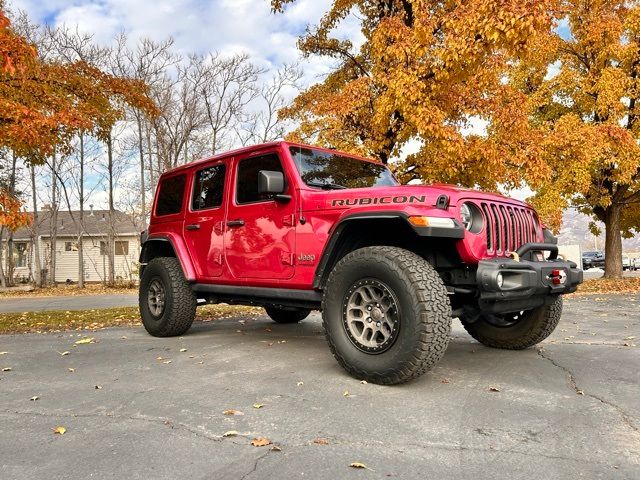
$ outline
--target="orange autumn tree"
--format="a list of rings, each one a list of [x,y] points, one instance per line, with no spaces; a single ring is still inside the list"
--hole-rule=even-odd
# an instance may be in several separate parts
[[[107,139],[115,122],[124,118],[126,106],[132,106],[152,116],[158,111],[148,96],[148,87],[143,83],[136,80],[109,75],[94,66],[82,61],[67,63],[60,61],[45,61],[38,56],[37,48],[13,30],[10,21],[2,9],[4,3],[0,0],[0,148],[12,151],[14,155],[22,157],[30,163],[38,164],[57,152],[70,152],[72,140],[77,133],[91,134],[102,140]],[[9,227],[20,223],[18,199],[11,197],[7,190],[2,195],[4,225]],[[15,222],[9,219],[11,215],[15,215]]]
[[[564,26],[536,39],[538,46],[530,51],[530,55],[514,66],[507,85],[518,106],[512,110],[511,122],[495,133],[492,142],[502,145],[505,156],[519,148],[527,148],[544,167],[547,173],[529,181],[538,191],[533,201],[542,213],[558,227],[561,210],[570,205],[605,224],[605,276],[611,278],[622,277],[622,236],[630,236],[640,228],[640,2],[617,0],[563,1]],[[594,233],[600,233],[593,224]]]
[[[37,49],[12,29],[10,21],[2,10],[2,3],[0,0],[0,148],[6,148],[32,162],[40,163],[55,151],[68,151],[73,137],[79,132],[92,133],[103,139],[114,122],[123,118],[125,105],[134,106],[152,114],[156,111],[153,102],[147,97],[147,87],[140,81],[112,76],[85,62],[66,63],[59,61],[44,61],[38,56]]]
[[[30,216],[26,213],[21,211],[22,203],[12,195],[7,189],[0,188],[0,227],[4,227],[12,231],[29,224],[31,220]]]
[[[474,0],[463,2],[427,0],[335,0],[316,28],[309,28],[298,44],[304,55],[322,55],[335,59],[338,65],[323,82],[312,86],[298,96],[290,107],[280,112],[282,116],[297,122],[298,128],[290,135],[291,139],[308,141],[377,158],[385,163],[397,156],[406,144],[419,145],[417,153],[409,155],[400,163],[394,163],[394,168],[403,180],[443,181],[494,188],[500,183],[510,186],[520,185],[521,175],[483,136],[466,134],[465,129],[474,117],[488,121],[497,116],[508,117],[510,102],[505,100],[504,75],[513,60],[525,54],[538,34],[551,29],[559,1],[552,0]],[[353,12],[360,20],[364,43],[356,49],[350,40],[338,38],[336,31],[342,21]],[[278,13],[296,0],[272,0],[272,8]],[[542,168],[534,165],[531,170],[542,174]]]

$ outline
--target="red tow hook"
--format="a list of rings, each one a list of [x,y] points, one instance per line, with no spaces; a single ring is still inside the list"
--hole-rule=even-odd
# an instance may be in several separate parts
[[[554,285],[564,285],[566,281],[567,277],[565,270],[561,269],[553,269],[548,277]]]

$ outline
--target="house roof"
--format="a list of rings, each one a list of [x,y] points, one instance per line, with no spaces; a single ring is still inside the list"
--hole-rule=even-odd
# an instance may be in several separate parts
[[[113,210],[113,222],[109,220],[109,210],[101,210],[85,211],[81,219],[79,211],[60,210],[57,214],[57,237],[78,236],[82,225],[85,236],[107,236],[113,227],[113,235],[137,235],[138,231],[131,216],[118,210]],[[38,211],[38,221],[36,225],[33,224],[19,229],[14,233],[14,239],[18,240],[31,238],[35,227],[36,236],[49,237],[51,233],[52,212],[48,210]],[[34,212],[28,212],[31,216]]]

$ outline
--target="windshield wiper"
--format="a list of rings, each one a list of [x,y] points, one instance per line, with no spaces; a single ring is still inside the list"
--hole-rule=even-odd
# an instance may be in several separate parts
[[[335,190],[348,189],[345,186],[333,183],[328,182],[326,183],[321,182],[309,181],[310,182],[306,182],[306,184],[313,187],[317,187],[326,190]]]

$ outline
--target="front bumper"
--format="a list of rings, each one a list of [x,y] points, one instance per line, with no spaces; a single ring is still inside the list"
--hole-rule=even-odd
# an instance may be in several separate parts
[[[575,292],[579,284],[583,282],[583,273],[574,262],[557,259],[557,246],[550,244],[525,244],[517,250],[520,259],[502,258],[483,260],[479,262],[476,277],[480,294],[479,299],[480,309],[484,312],[496,314],[513,312],[532,309],[552,302],[557,295]],[[550,251],[550,257],[545,260],[534,260],[533,252]]]

